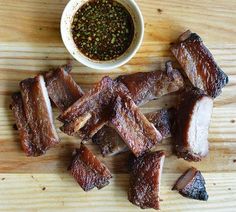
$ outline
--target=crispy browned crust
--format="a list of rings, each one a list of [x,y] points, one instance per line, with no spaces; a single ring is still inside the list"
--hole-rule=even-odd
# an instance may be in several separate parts
[[[192,89],[190,89],[190,90],[183,93],[182,96],[178,109],[176,113],[176,124],[175,129],[176,127],[175,144],[175,150],[178,157],[183,158],[188,161],[194,161],[196,162],[201,161],[202,158],[206,156],[207,155],[202,155],[194,153],[189,146],[187,137],[188,135],[189,126],[191,117],[193,112],[193,108],[194,108],[196,102],[207,95],[201,90],[196,88]]]
[[[23,150],[27,156],[32,156],[36,154],[37,152],[37,147],[35,147],[35,145],[32,141],[34,138],[33,133],[28,124],[24,109],[22,98],[20,93],[14,93],[12,96],[12,101],[10,107],[12,109],[13,113],[16,123],[17,128],[19,133],[21,145]]]
[[[134,102],[138,105],[142,105],[154,99],[160,98],[162,96],[170,93],[175,92],[183,88],[184,84],[184,81],[182,76],[180,72],[172,67],[172,63],[170,61],[166,63],[166,70],[164,71],[142,72],[128,75],[118,76],[117,81],[121,82],[127,87]]]
[[[193,167],[189,169],[184,173],[184,174],[179,177],[172,189],[173,190],[178,190],[181,195],[185,197],[193,199],[206,201],[208,200],[208,196],[205,185],[205,181],[200,171],[199,171]],[[186,186],[182,189],[178,189],[178,184],[183,180],[185,176],[188,172],[193,172],[193,176],[187,183],[186,181]]]
[[[59,143],[59,139],[57,133],[53,124],[50,101],[47,94],[42,75],[37,77],[24,80],[20,83],[21,94],[13,94],[11,107],[13,111],[16,121],[17,127],[19,131],[21,144],[23,149],[27,156],[39,156],[46,153],[47,150],[52,147]]]
[[[72,76],[68,73],[68,70],[70,70],[70,67],[64,66],[48,72],[44,75],[47,89],[50,98],[57,107],[62,111],[66,110],[69,107],[74,103],[81,97],[82,97],[84,93],[77,83],[73,80]]]
[[[148,153],[138,158],[134,159],[133,163],[131,166],[130,182],[130,186],[128,192],[128,198],[130,202],[138,206],[143,209],[152,208],[157,210],[160,208],[159,203],[160,199],[159,194],[159,190],[160,182],[162,171],[162,166],[161,162],[163,162],[165,155],[163,151]]]
[[[203,90],[210,96],[214,98],[220,95],[222,89],[228,82],[228,77],[216,63],[211,53],[202,41],[202,40],[196,33],[192,33],[188,31],[183,34],[179,38],[178,42],[171,46],[171,50],[173,54],[176,58],[182,67],[194,87],[197,87]]]
[[[110,122],[114,128],[128,146],[135,156],[139,156],[143,154],[148,150],[161,141],[162,137],[160,133],[147,119],[141,112],[135,104],[131,98],[131,97],[121,92],[119,92],[115,101],[113,109],[114,113],[112,118]]]
[[[149,113],[145,115],[150,122],[154,124],[155,128],[160,132],[163,138],[163,139],[168,138],[172,136],[172,132],[173,124],[175,119],[176,109],[172,108],[168,109],[162,109],[158,111]]]
[[[113,177],[112,176],[110,172],[106,166],[98,160],[94,154],[86,147],[82,144],[81,145],[80,149],[76,149],[74,152],[72,161],[70,165],[69,169],[72,175],[84,191],[88,191],[96,187],[100,189],[109,184],[109,180]]]

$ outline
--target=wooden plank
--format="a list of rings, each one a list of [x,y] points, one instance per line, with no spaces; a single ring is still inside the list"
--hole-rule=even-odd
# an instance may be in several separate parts
[[[19,1],[9,0],[0,0],[0,53],[0,174],[0,211],[122,211],[143,211],[127,202],[126,191],[128,186],[127,161],[128,154],[103,159],[95,145],[89,144],[89,146],[110,169],[115,174],[111,185],[101,190],[84,193],[68,174],[67,169],[73,148],[79,146],[80,140],[63,134],[59,132],[62,142],[58,147],[51,150],[45,156],[37,158],[26,158],[20,148],[17,132],[13,130],[14,119],[11,112],[8,108],[12,92],[18,91],[18,84],[21,80],[47,70],[51,67],[65,64],[67,60],[72,59],[62,43],[59,28],[60,17],[67,0],[23,0]],[[173,58],[169,50],[170,45],[186,28],[199,33],[215,57],[218,63],[230,77],[230,83],[223,91],[222,95],[215,100],[209,137],[210,145],[210,155],[200,163],[189,163],[174,156],[171,150],[171,140],[165,140],[163,144],[156,148],[166,150],[167,155],[165,163],[161,189],[162,197],[162,211],[235,211],[236,187],[235,179],[236,175],[236,88],[236,15],[235,11],[236,1],[230,0],[198,0],[181,1],[177,0],[137,0],[145,19],[145,37],[141,49],[129,63],[120,68],[105,72],[90,69],[74,61],[73,76],[83,89],[87,90],[104,75],[108,75],[114,78],[120,74],[163,69],[165,61]],[[175,192],[170,191],[171,187],[180,174],[192,165],[204,172],[210,197],[207,203],[185,199]],[[142,107],[143,112],[153,111],[159,108],[172,106],[176,104],[176,96],[173,95],[150,103]],[[59,113],[54,110],[55,118]],[[58,121],[55,126],[60,126]]]
[[[190,0],[184,3],[178,0],[170,0],[166,1],[156,0],[139,0],[137,1],[140,6],[145,19],[146,27],[145,32],[145,38],[148,42],[163,43],[168,43],[176,39],[176,35],[189,28],[199,33],[209,41],[213,43],[235,43],[235,22],[236,16],[234,8],[236,7],[236,2],[232,0],[225,0],[227,1],[217,0],[213,1],[209,0],[206,1],[202,0],[198,1]],[[51,43],[61,43],[59,28],[60,17],[64,7],[68,1],[64,0],[56,0],[48,2],[47,0],[21,0],[18,4],[13,0],[0,0],[0,27],[5,29],[0,31],[0,41],[11,41]]]
[[[85,193],[68,174],[10,174],[1,174],[0,177],[1,192],[0,199],[1,210],[4,211],[84,211],[92,212],[105,211],[109,212],[112,211],[116,212],[125,211],[129,212],[136,211],[143,211],[127,201],[127,192],[129,177],[127,174],[122,174],[114,175],[110,185],[100,190],[95,190]],[[203,173],[206,183],[209,198],[208,202],[197,201],[188,199],[181,196],[175,191],[171,191],[172,186],[181,173],[177,173],[173,174],[164,172],[162,178],[161,189],[161,211],[187,211],[234,211],[236,206],[235,197],[236,199],[236,186],[235,173]],[[144,210],[147,211],[156,211],[154,210]]]

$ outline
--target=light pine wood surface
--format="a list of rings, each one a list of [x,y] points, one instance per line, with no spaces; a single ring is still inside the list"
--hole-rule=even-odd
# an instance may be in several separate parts
[[[67,168],[73,148],[79,146],[79,140],[65,135],[58,130],[61,140],[61,144],[51,150],[44,156],[36,158],[26,158],[20,148],[17,131],[13,129],[14,119],[9,109],[10,95],[15,91],[19,90],[18,84],[21,80],[47,70],[52,67],[64,64],[71,58],[61,40],[59,28],[60,16],[68,0],[0,0],[0,211],[105,211],[143,211],[128,202],[126,192],[128,187],[127,160],[127,153],[116,157],[102,158],[96,146],[88,145],[110,169],[114,175],[110,185],[99,191],[95,190],[86,193],[78,186],[67,172]],[[222,95],[215,100],[209,137],[210,145],[210,155],[200,163],[189,163],[174,156],[171,150],[171,138],[156,148],[165,150],[167,155],[164,166],[161,189],[161,211],[235,211],[236,205],[236,26],[236,0],[191,0],[187,1],[173,0],[137,0],[145,19],[145,37],[142,47],[133,59],[126,66],[107,72],[99,72],[85,67],[74,60],[73,76],[84,90],[88,89],[103,76],[107,75],[115,77],[121,74],[155,70],[163,68],[164,62],[172,58],[169,49],[170,44],[185,30],[190,29],[201,36],[214,55],[218,63],[229,76],[230,83],[223,91]],[[207,188],[210,196],[208,202],[203,202],[186,199],[171,190],[173,183],[189,166],[194,166],[203,172],[207,184]],[[175,104],[177,96],[169,96],[160,100],[152,102],[142,107],[143,112],[153,111],[159,108],[168,107]],[[55,108],[53,116],[58,117],[58,112]],[[56,121],[57,130],[61,124]]]

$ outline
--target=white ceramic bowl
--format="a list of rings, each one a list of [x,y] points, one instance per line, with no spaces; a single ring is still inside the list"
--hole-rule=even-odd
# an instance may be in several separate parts
[[[144,24],[143,17],[140,10],[138,6],[134,0],[115,0],[120,3],[128,10],[132,17],[134,24],[134,37],[132,42],[130,46],[124,54],[117,58],[113,60],[107,61],[99,61],[93,60],[87,57],[79,51],[74,42],[71,31],[71,27],[73,20],[73,18],[78,9],[89,0],[70,0],[64,10],[61,20],[61,33],[63,41],[66,47],[70,53],[76,60],[85,65],[91,68],[101,70],[110,70],[121,66],[128,62],[135,54],[138,50],[141,45],[143,39],[144,33]]]

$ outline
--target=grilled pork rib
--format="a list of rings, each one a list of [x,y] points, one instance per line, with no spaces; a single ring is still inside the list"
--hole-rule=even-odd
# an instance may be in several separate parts
[[[129,150],[126,144],[119,135],[114,128],[113,128],[109,126],[105,126],[95,134],[92,139],[95,144],[97,144],[100,149],[103,156],[110,156],[118,154]],[[171,108],[172,109],[164,109],[154,112],[146,114],[145,115],[150,122],[154,124],[155,128],[160,132],[163,138],[164,139],[170,137],[171,137],[172,133],[171,133],[173,122],[174,117],[175,109]]]
[[[57,118],[65,124],[61,128],[62,131],[69,135],[80,135],[81,132],[78,132],[84,127],[86,127],[86,124],[89,124],[90,130],[95,134],[106,122],[107,124],[110,109],[109,105],[111,104],[114,86],[114,81],[108,77],[105,77],[88,92],[84,95],[70,107],[61,114],[61,115]],[[87,134],[91,134],[88,131]]]
[[[197,87],[205,91],[205,93],[214,98],[220,95],[222,89],[228,82],[228,77],[221,69],[216,63],[211,53],[203,43],[202,39],[195,33],[191,33],[191,31],[187,31],[180,36],[178,42],[171,47],[171,51],[178,61],[194,87]]]
[[[82,144],[81,145],[80,149],[76,149],[73,155],[73,158],[71,163],[69,169],[72,175],[84,191],[88,191],[96,187],[100,189],[109,184],[109,181],[112,177],[110,172],[106,166],[98,160],[94,154],[86,147]]]
[[[165,157],[164,152],[161,151],[157,152],[147,153],[140,157],[135,159],[131,167],[130,182],[130,186],[128,192],[128,198],[130,202],[138,206],[143,209],[148,208],[152,208],[158,210],[160,207],[159,203],[160,201],[160,185],[161,181],[162,169]]]
[[[147,119],[141,112],[129,96],[120,92],[117,97],[114,104],[113,109],[113,115],[110,121],[111,124],[127,145],[132,152],[133,152],[135,156],[139,156],[151,148],[156,144],[162,140],[162,137],[160,133]]]
[[[127,75],[119,76],[117,79],[118,82],[122,82],[128,89],[132,98],[135,103],[136,104],[140,106],[150,101],[161,97],[161,96],[175,92],[183,88],[184,86],[184,81],[182,76],[180,72],[172,67],[172,62],[167,62],[166,65],[166,70],[164,71],[143,72]]]
[[[36,77],[23,80],[20,84],[21,94],[14,94],[12,98],[12,108],[16,121],[17,127],[20,133],[21,143],[24,150],[27,156],[39,156],[45,153],[50,147],[54,146],[59,143],[59,139],[56,130],[54,126],[53,119],[52,110],[50,102],[43,77],[40,75]]]
[[[210,122],[213,106],[213,99],[205,94],[204,92],[196,88],[186,92],[182,96],[177,113],[176,124],[176,145],[175,147],[177,155],[180,157],[190,161],[199,161],[208,154],[208,133]]]
[[[193,168],[188,169],[177,181],[172,189],[172,190],[176,190],[180,192],[179,193],[185,197],[191,198],[192,199],[208,201],[208,195],[205,186],[205,181],[200,171],[192,167]]]
[[[84,93],[77,83],[73,80],[72,76],[68,73],[68,69],[70,69],[66,66],[62,67],[60,67],[55,70],[47,72],[44,76],[48,93],[50,98],[53,102],[61,111],[65,111],[68,108],[80,98],[82,97]]]

